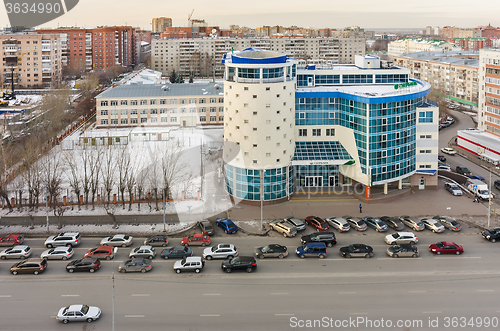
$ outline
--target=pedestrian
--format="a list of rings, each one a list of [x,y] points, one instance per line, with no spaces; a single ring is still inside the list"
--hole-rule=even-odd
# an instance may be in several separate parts
[[[477,195],[476,197],[475,195],[473,203],[474,202],[479,202]]]
[[[361,214],[362,212],[362,207],[361,203],[359,203],[359,208]]]

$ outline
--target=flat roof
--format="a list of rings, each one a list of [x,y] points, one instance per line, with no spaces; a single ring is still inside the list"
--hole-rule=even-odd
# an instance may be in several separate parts
[[[211,83],[184,83],[180,84],[128,84],[111,87],[94,98],[98,99],[102,99],[140,97],[160,97],[189,96],[201,96],[205,95],[210,96],[219,95],[223,95],[223,84]]]
[[[455,65],[464,66],[475,68],[479,68],[479,52],[450,52],[452,51],[444,53],[442,52],[418,52],[395,56],[395,57],[406,58],[417,60],[434,62],[439,63]]]
[[[481,130],[476,129],[472,130],[457,130],[457,134],[460,139],[460,136],[468,138],[473,138],[475,143],[482,145],[496,152],[496,154],[500,153],[500,137],[497,136],[488,132],[483,131]]]

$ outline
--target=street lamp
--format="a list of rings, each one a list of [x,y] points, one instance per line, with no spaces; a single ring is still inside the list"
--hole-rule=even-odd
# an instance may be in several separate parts
[[[163,232],[166,232],[166,193],[165,195],[166,191],[167,190],[164,190],[163,199],[164,199],[163,210]]]
[[[118,251],[118,247],[114,247],[113,250],[114,253],[112,265],[113,270],[112,275],[112,330],[115,331],[115,286],[114,282],[115,278],[114,260],[115,260],[117,251]]]

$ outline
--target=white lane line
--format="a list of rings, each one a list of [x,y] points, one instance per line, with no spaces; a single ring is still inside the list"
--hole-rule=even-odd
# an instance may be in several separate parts
[[[0,298],[9,298],[12,296],[10,295],[0,295]]]
[[[339,294],[355,294],[358,292],[339,292]]]
[[[221,315],[217,314],[207,314],[203,315],[200,315],[200,317],[218,317]]]
[[[384,258],[377,258],[377,260],[398,260],[401,258],[386,257]],[[420,260],[423,258],[419,257],[415,258],[411,257],[409,257],[409,259],[414,260]]]
[[[61,297],[78,297],[81,295],[61,295]]]
[[[144,315],[126,315],[123,317],[128,318],[143,318],[146,316]]]
[[[271,295],[287,295],[290,293],[271,293]]]
[[[427,291],[409,291],[409,293],[424,293]]]
[[[368,315],[368,313],[364,312],[357,312],[353,313],[348,313],[351,315]]]
[[[494,290],[475,290],[478,292],[494,292]]]
[[[434,257],[434,259],[481,259],[481,257],[469,257],[461,256],[449,257],[445,257],[439,256],[441,257]]]
[[[423,314],[439,314],[443,312],[440,311],[423,311]]]
[[[220,293],[205,293],[202,295],[207,296],[219,296],[222,294]]]
[[[293,316],[296,314],[292,314],[290,313],[291,314],[284,313],[280,314],[275,314],[275,316]]]
[[[133,294],[130,296],[135,297],[148,297],[151,295],[149,294]]]

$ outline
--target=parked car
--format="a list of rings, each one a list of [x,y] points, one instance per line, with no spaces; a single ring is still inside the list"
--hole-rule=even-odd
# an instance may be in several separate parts
[[[303,244],[303,245],[296,248],[296,252],[297,256],[301,258],[310,257],[318,257],[321,259],[325,258],[327,254],[327,249],[325,243],[321,242],[307,242]]]
[[[444,171],[451,172],[451,168],[450,166],[442,165],[438,165],[438,170],[440,171]]]
[[[407,226],[411,228],[415,231],[422,231],[425,229],[425,225],[424,224],[421,220],[416,218],[404,215],[400,217],[399,216],[400,222],[401,221]]]
[[[71,305],[60,309],[56,317],[56,319],[60,321],[65,324],[69,322],[78,321],[84,321],[90,323],[100,318],[101,314],[100,308],[92,306],[83,305],[79,304],[80,305]]]
[[[0,252],[0,258],[3,259],[24,259],[28,258],[32,254],[32,250],[29,246],[23,245],[19,245],[12,247],[4,250]]]
[[[370,216],[365,216],[363,219],[364,222],[370,227],[374,229],[378,232],[384,232],[388,230],[388,226],[384,222],[377,218],[374,218]]]
[[[152,266],[151,261],[150,259],[138,258],[133,258],[124,261],[119,265],[118,270],[118,271],[122,273],[131,272],[139,272],[144,273],[152,270]]]
[[[413,232],[396,232],[385,237],[385,242],[390,245],[403,244],[410,244],[412,245],[418,243],[418,239]]]
[[[453,183],[448,182],[444,184],[444,188],[452,194],[452,195],[457,196],[462,196],[463,193],[461,189],[457,185]]]
[[[446,228],[453,231],[457,232],[461,230],[461,225],[457,222],[451,218],[442,216],[435,216],[432,218],[438,221]]]
[[[306,216],[305,222],[314,228],[318,231],[325,231],[329,229],[329,226],[327,222],[321,218],[320,217],[312,216],[308,216],[307,218]]]
[[[471,179],[475,179],[479,180],[483,182],[486,182],[485,178],[479,175],[472,175],[468,177]]]
[[[46,250],[42,253],[40,257],[44,259],[53,259],[58,260],[56,259],[65,260],[70,259],[74,254],[74,249],[70,246],[60,246],[62,247],[57,247]]]
[[[442,162],[446,162],[446,157],[444,155],[440,154],[438,154],[438,160]]]
[[[90,257],[104,259],[109,260],[113,258],[114,258],[114,251],[113,247],[107,246],[99,246],[88,250],[84,255],[84,257]]]
[[[230,244],[219,244],[219,245],[207,248],[204,249],[202,257],[208,260],[215,259],[226,259],[238,256],[238,252],[236,247],[234,245]]]
[[[100,245],[105,246],[112,246],[116,247],[120,246],[122,247],[126,247],[131,245],[133,241],[133,237],[131,236],[126,235],[122,234],[116,234],[116,235],[108,237],[103,238],[100,243]]]
[[[232,234],[237,232],[238,231],[238,227],[229,219],[224,218],[220,218],[216,220],[216,222],[217,226],[224,230],[225,233],[228,234]]]
[[[47,248],[51,248],[57,246],[67,246],[69,245],[73,247],[78,245],[80,243],[81,239],[80,234],[77,232],[68,232],[66,233],[61,233],[57,235],[48,237],[45,242],[44,244]]]
[[[445,231],[445,229],[443,225],[436,220],[435,219],[427,218],[423,218],[420,220],[424,223],[425,227],[435,233],[440,233]]]
[[[180,246],[173,246],[175,247],[164,249],[161,253],[161,257],[165,259],[174,258],[182,258],[193,255],[192,249],[190,247]]]
[[[180,273],[184,271],[193,271],[197,273],[201,272],[202,271],[205,264],[205,261],[202,260],[202,257],[197,256],[194,256],[190,257],[186,257],[181,260],[176,261],[174,264],[173,268],[176,273]]]
[[[306,224],[300,219],[292,216],[288,216],[283,219],[283,220],[289,222],[294,225],[297,229],[299,231],[305,230],[306,226]]]
[[[23,244],[24,240],[24,236],[20,234],[11,234],[0,238],[0,246],[8,246],[19,245]]]
[[[294,237],[297,233],[297,228],[291,223],[287,221],[281,220],[274,220],[269,223],[270,227],[274,230],[286,237]]]
[[[350,230],[350,226],[348,222],[344,219],[340,217],[333,217],[333,216],[325,219],[329,226],[339,231],[340,232],[346,232]]]
[[[412,245],[404,244],[400,244],[402,245],[397,245],[389,247],[387,250],[387,254],[391,257],[395,258],[402,257],[413,257],[415,258],[419,256],[419,251],[417,247]]]
[[[303,244],[309,242],[324,242],[327,247],[331,247],[337,243],[335,235],[333,232],[316,232],[318,233],[314,233],[307,235],[305,235],[301,237],[301,243]]]
[[[390,227],[395,230],[399,231],[404,229],[405,227],[404,223],[401,222],[398,218],[386,216],[383,216],[379,219],[381,220]]]
[[[166,235],[155,235],[144,240],[144,245],[147,245],[156,247],[161,246],[166,247],[168,244],[168,239]]]
[[[367,226],[365,222],[356,217],[346,215],[348,216],[346,216],[341,217],[344,219],[349,223],[350,227],[358,231],[365,231],[367,230]]]
[[[211,241],[209,236],[204,234],[196,234],[184,237],[181,241],[181,245],[186,246],[205,246],[210,245]]]
[[[463,254],[464,250],[462,246],[453,242],[447,241],[443,241],[445,242],[439,242],[435,244],[431,244],[428,249],[433,253],[438,254],[436,255],[445,254],[454,254],[458,255]]]
[[[455,155],[456,153],[457,152],[453,149],[449,147],[444,147],[446,148],[441,148],[441,151],[446,154],[451,155]]]
[[[19,274],[23,274],[30,273],[37,275],[45,271],[47,267],[47,261],[44,259],[27,259],[13,265],[10,269],[11,274],[15,275]]]
[[[255,270],[256,270],[257,266],[255,258],[252,256],[237,256],[239,257],[230,258],[226,260],[223,261],[221,265],[222,270],[228,272],[226,273],[230,273],[234,270],[245,270],[249,273],[250,273]]]
[[[500,180],[495,180],[494,183],[494,187],[499,190],[500,190]]]
[[[268,257],[277,257],[281,259],[287,256],[288,256],[288,254],[287,247],[282,245],[276,244],[272,244],[261,247],[255,249],[255,256],[262,259]]]
[[[500,240],[500,228],[494,228],[492,229],[486,230],[482,232],[482,237],[494,243],[495,242],[499,240]]]
[[[351,245],[343,247],[340,248],[340,252],[341,256],[346,258],[355,257],[362,257],[369,258],[373,256],[374,255],[372,247],[364,244],[351,244]]]
[[[152,259],[156,256],[156,251],[154,247],[148,245],[144,245],[137,248],[132,249],[130,253],[129,254],[129,258],[142,258],[151,260]]]
[[[207,220],[204,220],[199,222],[199,225],[203,234],[211,236],[215,234],[215,230],[211,223]]]
[[[472,174],[467,167],[463,166],[457,166],[456,168],[456,172],[460,174],[464,175],[468,177],[472,175]]]
[[[98,259],[93,257],[84,257],[84,258],[72,261],[66,266],[66,270],[71,273],[80,271],[84,272],[89,271],[87,272],[93,273],[100,268],[102,262]]]

